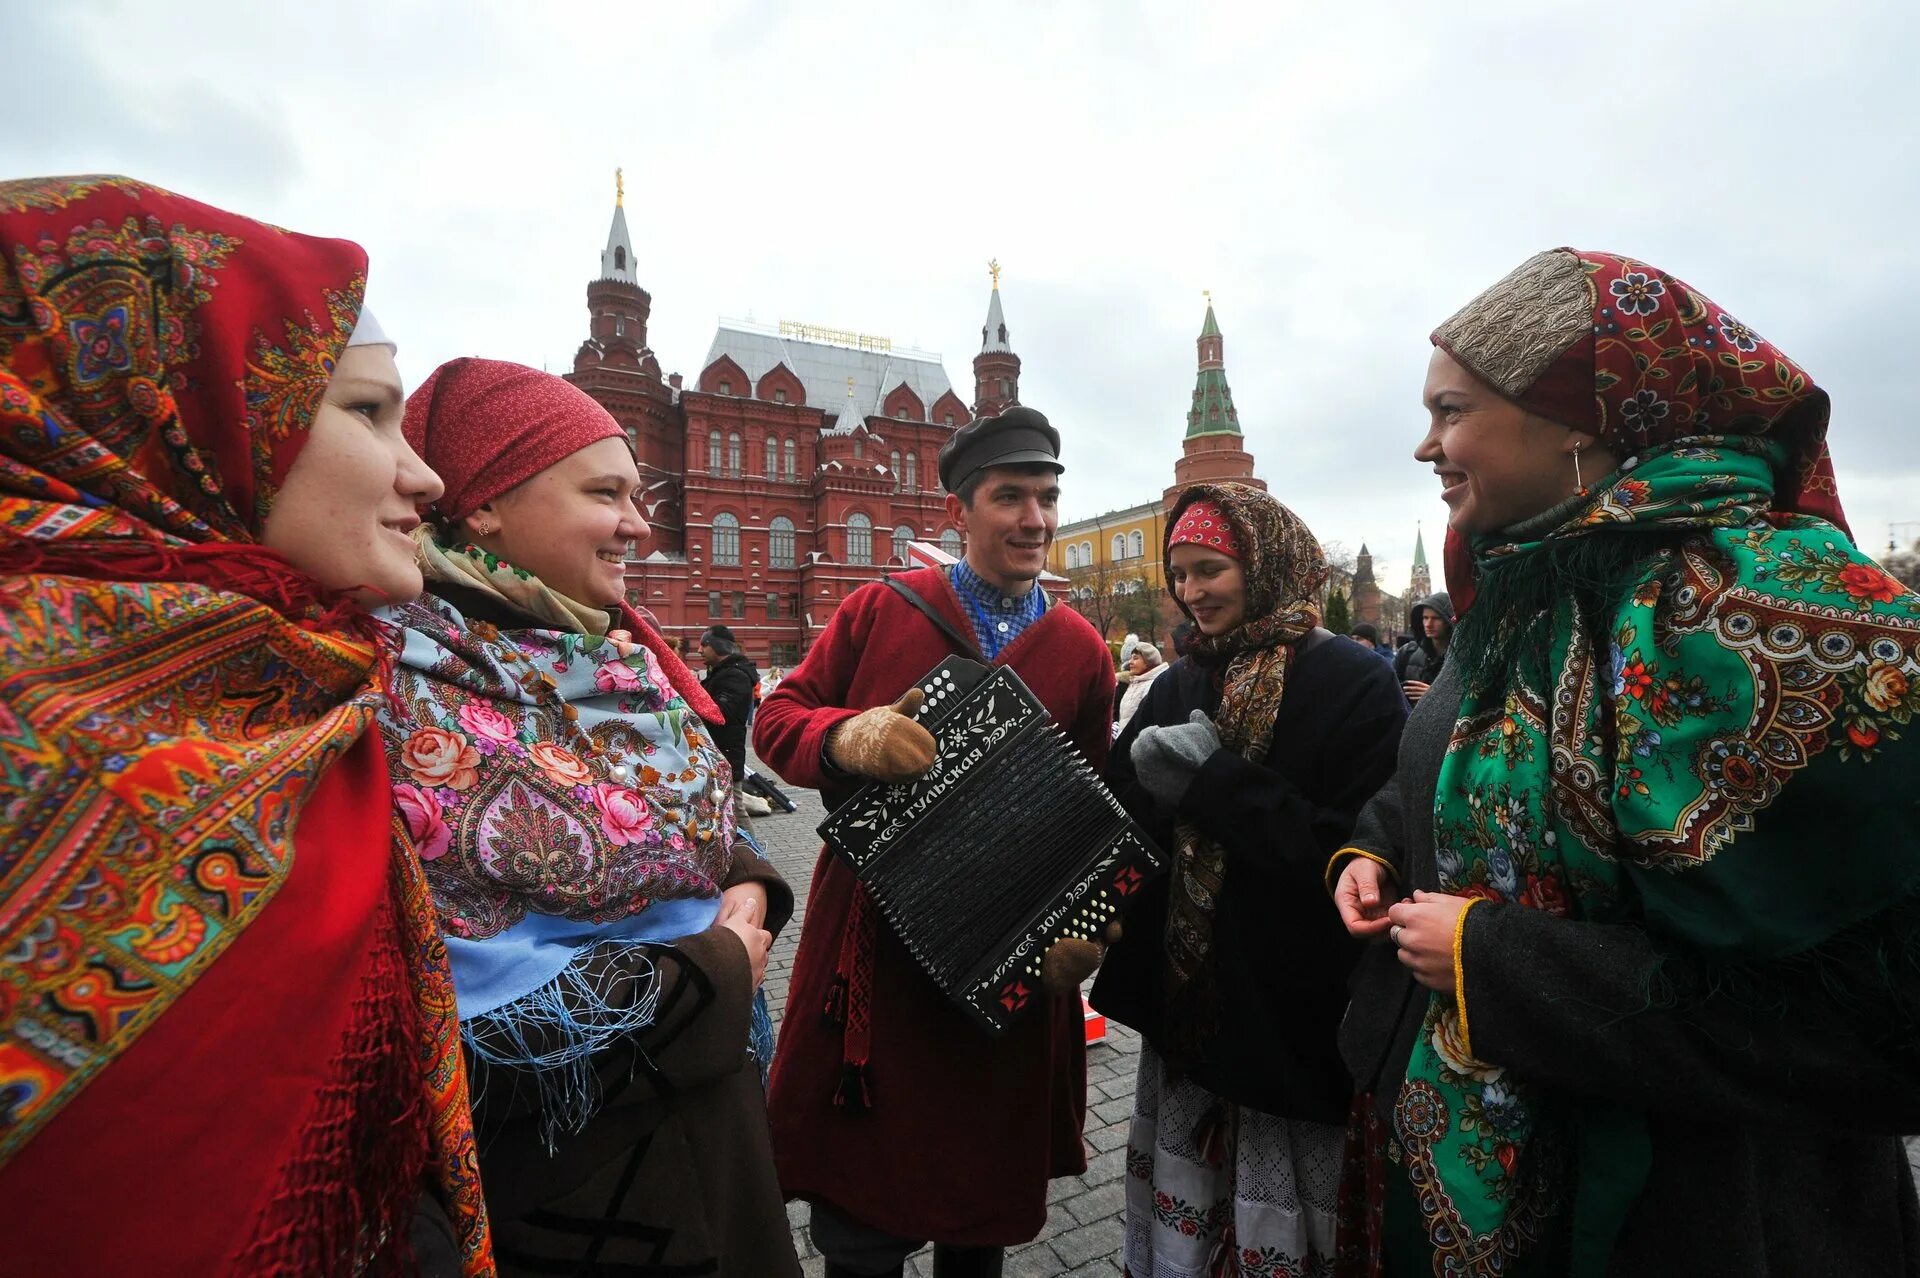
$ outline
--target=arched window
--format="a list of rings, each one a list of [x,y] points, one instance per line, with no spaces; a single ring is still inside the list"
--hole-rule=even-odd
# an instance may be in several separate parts
[[[1123,534],[1115,533],[1111,539],[1110,554],[1110,559],[1116,561],[1125,557],[1125,539]]]
[[[909,544],[913,539],[913,531],[910,526],[902,524],[896,527],[893,532],[892,543],[892,556],[904,565],[907,561]]]
[[[901,487],[901,454],[897,449],[890,452],[889,468],[892,475],[893,491],[898,492]]]
[[[729,380],[721,380],[718,384],[718,393],[723,396],[731,396],[731,384]]]
[[[769,544],[769,567],[774,568],[793,568],[796,562],[795,539],[795,526],[792,520],[784,516],[777,516],[771,521]]]
[[[1093,562],[1093,549],[1091,541],[1084,541],[1080,544],[1081,566],[1091,566]]]
[[[1130,557],[1142,557],[1144,553],[1143,532],[1135,530],[1128,535],[1128,547]]]
[[[721,467],[721,433],[716,429],[709,432],[708,447],[708,467],[710,472],[718,473]]]
[[[861,438],[856,436],[853,445],[853,455],[854,459],[858,460],[863,458],[863,446],[864,442]]]
[[[778,388],[773,393],[773,399],[775,403],[784,404],[787,402],[787,391],[783,388]]]
[[[616,246],[615,251],[615,264],[616,270],[626,270],[626,251],[624,246]]]
[[[1068,544],[1065,552],[1067,568],[1074,569],[1080,567],[1078,548],[1077,544]]]
[[[909,492],[918,491],[917,456],[914,452],[908,452],[905,459],[904,486]]]
[[[620,337],[624,336],[626,329],[625,322],[625,318],[616,316],[616,337]]]
[[[776,478],[778,462],[778,442],[775,437],[770,435],[766,438],[764,451],[765,459],[765,474],[768,481]]]
[[[796,473],[796,445],[794,439],[788,439],[783,442],[783,468],[785,477],[789,480],[795,479]]]
[[[729,513],[721,513],[715,516],[713,523],[713,544],[711,562],[718,566],[738,566],[740,562],[740,525],[737,517]]]
[[[863,513],[855,512],[849,516],[847,526],[846,553],[847,563],[857,565],[867,565],[871,563],[872,551],[872,526],[870,518]]]
[[[742,467],[742,446],[741,437],[738,432],[730,432],[728,438],[727,461],[727,472],[731,475],[739,475]]]
[[[953,528],[948,528],[941,533],[941,547],[944,552],[957,559],[963,554],[963,544],[962,537],[958,530]]]

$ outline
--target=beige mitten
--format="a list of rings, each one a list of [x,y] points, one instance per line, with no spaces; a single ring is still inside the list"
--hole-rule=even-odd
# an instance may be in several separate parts
[[[922,691],[915,686],[892,705],[870,708],[836,726],[829,734],[825,748],[828,760],[845,772],[890,782],[911,780],[924,774],[932,765],[937,754],[935,740],[928,731],[911,718],[925,701]]]
[[[1096,970],[1104,958],[1107,945],[1119,941],[1122,935],[1122,923],[1115,918],[1105,930],[1105,944],[1091,940],[1067,937],[1055,942],[1043,957],[1041,967],[1042,984],[1048,992],[1058,996],[1074,991]]]

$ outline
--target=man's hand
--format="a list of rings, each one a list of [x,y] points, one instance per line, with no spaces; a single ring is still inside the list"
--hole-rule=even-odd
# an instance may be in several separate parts
[[[1454,937],[1458,919],[1470,898],[1416,890],[1412,900],[1395,903],[1388,911],[1390,937],[1396,945],[1400,962],[1410,969],[1419,983],[1430,990],[1449,995],[1454,994]]]
[[[935,740],[929,732],[911,718],[925,701],[922,691],[915,686],[892,705],[870,708],[836,726],[830,733],[824,748],[829,761],[844,772],[889,782],[909,781],[922,775],[933,765],[937,752]]]
[[[1391,873],[1384,866],[1364,857],[1354,856],[1342,870],[1334,891],[1334,900],[1342,921],[1352,937],[1365,940],[1375,938],[1387,930],[1391,922],[1389,917]]]
[[[723,893],[721,910],[714,926],[734,932],[745,948],[750,965],[753,989],[758,991],[764,980],[767,960],[772,940],[771,934],[760,927],[751,912],[756,908],[750,901],[736,900],[728,904]],[[764,900],[757,908],[764,914]]]

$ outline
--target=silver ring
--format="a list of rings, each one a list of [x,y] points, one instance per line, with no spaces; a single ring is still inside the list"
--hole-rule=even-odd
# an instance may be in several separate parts
[[[1389,934],[1390,940],[1397,948],[1400,944],[1400,938],[1404,929],[1404,925],[1393,925],[1390,929]]]

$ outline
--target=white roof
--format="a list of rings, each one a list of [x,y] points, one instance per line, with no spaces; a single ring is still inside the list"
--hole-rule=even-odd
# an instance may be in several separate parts
[[[723,318],[702,365],[703,370],[724,355],[732,359],[754,383],[782,362],[802,381],[808,405],[836,415],[844,414],[850,377],[856,402],[862,415],[879,415],[885,396],[905,381],[930,414],[934,402],[953,389],[938,354],[899,347],[889,351],[865,350],[779,335],[778,328]]]
[[[999,292],[997,286],[992,290],[987,318],[983,330],[982,352],[1010,351],[1010,346],[1002,337],[1002,331],[1005,327]]]
[[[606,247],[602,254],[600,278],[620,280],[632,284],[638,284],[635,272],[635,258],[622,205],[616,204]],[[616,266],[616,248],[624,248],[624,266]]]

